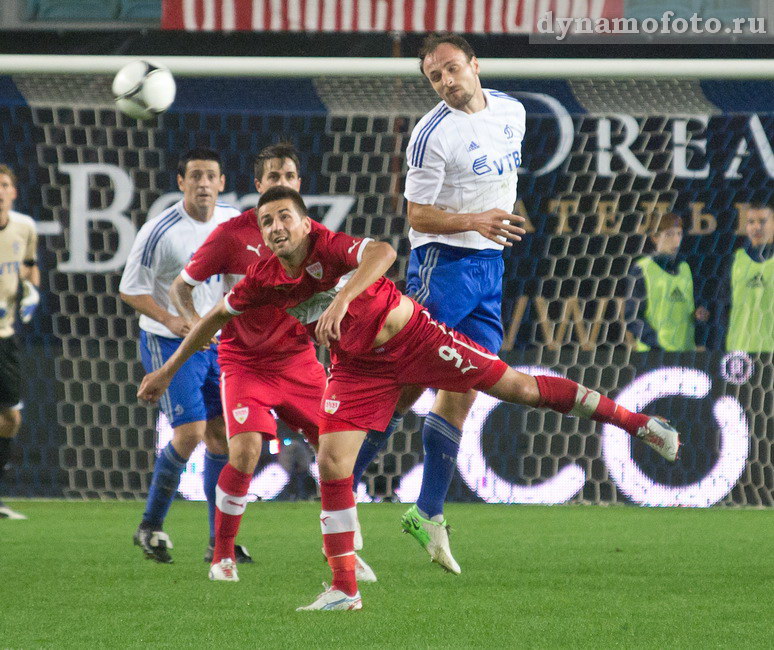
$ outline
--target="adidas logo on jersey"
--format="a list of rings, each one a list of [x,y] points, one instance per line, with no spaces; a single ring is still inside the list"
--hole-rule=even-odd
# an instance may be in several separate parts
[[[467,149],[468,153],[469,152],[479,149],[479,145],[474,141],[473,142],[472,140]]]
[[[746,284],[746,288],[760,288],[764,286],[764,281],[762,273],[758,273],[753,276]]]
[[[685,302],[685,295],[681,292],[679,288],[675,288],[671,293],[669,299],[673,302]]]

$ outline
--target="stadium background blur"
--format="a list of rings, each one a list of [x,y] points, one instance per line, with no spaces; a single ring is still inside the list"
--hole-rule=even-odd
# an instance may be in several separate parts
[[[774,368],[771,353],[752,355],[726,352],[718,319],[700,332],[699,351],[634,353],[622,318],[629,267],[645,246],[647,228],[658,215],[674,210],[687,224],[682,250],[694,273],[697,296],[711,303],[717,294],[719,272],[741,240],[745,211],[751,202],[773,200],[774,84],[771,79],[596,79],[528,78],[530,58],[769,58],[770,44],[752,39],[708,47],[685,40],[676,45],[539,45],[528,42],[534,1],[495,3],[503,12],[475,18],[486,2],[342,3],[362,10],[351,28],[329,2],[261,2],[260,29],[240,31],[239,11],[254,3],[169,0],[12,0],[0,6],[0,54],[121,55],[142,58],[168,55],[414,57],[425,29],[443,27],[465,32],[481,60],[483,85],[511,93],[525,104],[528,117],[517,210],[529,218],[531,232],[506,258],[503,357],[514,366],[550,368],[631,405],[664,412],[685,435],[682,460],[672,467],[648,450],[634,448],[615,430],[480,398],[466,428],[451,500],[517,503],[636,503],[650,505],[774,505]],[[421,76],[215,77],[177,76],[178,96],[171,109],[156,121],[140,125],[114,110],[109,74],[7,73],[0,68],[0,161],[12,165],[19,177],[17,208],[39,222],[43,302],[32,324],[22,328],[25,409],[16,462],[7,476],[9,496],[144,499],[163,421],[134,397],[142,372],[137,356],[137,318],[116,294],[124,259],[139,225],[175,200],[175,160],[189,146],[209,145],[223,154],[227,199],[245,209],[254,204],[251,161],[260,147],[287,138],[300,150],[304,185],[315,214],[331,227],[390,241],[400,254],[392,277],[404,278],[408,246],[403,196],[404,153],[412,126],[438,99]],[[429,406],[427,397],[393,437],[383,459],[366,474],[368,498],[413,501],[419,486],[422,452],[419,419]],[[608,0],[597,5],[626,16],[659,16],[666,8],[686,15],[771,17],[769,2]],[[289,481],[275,455],[266,450],[253,491],[264,499],[288,497]],[[485,63],[490,57],[519,59],[520,77],[492,78]],[[393,6],[433,8],[418,19],[406,10],[402,31],[385,17]],[[180,490],[197,498],[196,458]],[[233,30],[224,8],[237,7]]]

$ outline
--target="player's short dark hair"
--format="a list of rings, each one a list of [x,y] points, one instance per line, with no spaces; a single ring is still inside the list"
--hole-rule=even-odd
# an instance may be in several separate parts
[[[289,142],[283,141],[266,147],[259,152],[254,161],[254,177],[258,180],[262,179],[266,162],[272,159],[288,159],[292,161],[296,167],[296,171],[300,173],[300,164],[297,149]]]
[[[10,178],[12,186],[17,187],[17,178],[13,170],[9,166],[4,164],[0,164],[0,175],[6,175]]]
[[[308,216],[308,210],[300,194],[296,191],[287,187],[278,185],[270,188],[260,195],[256,210],[260,209],[265,204],[279,200],[290,199],[302,216]]]
[[[441,44],[450,44],[463,52],[466,56],[468,61],[471,61],[475,54],[473,49],[466,39],[456,34],[448,33],[434,33],[428,35],[424,40],[418,54],[420,70],[424,76],[423,62],[426,56],[433,53]]]
[[[193,160],[208,160],[217,162],[219,167],[222,170],[220,155],[214,150],[203,147],[196,147],[186,152],[179,160],[177,174],[182,177],[185,177],[187,167],[187,163]]]

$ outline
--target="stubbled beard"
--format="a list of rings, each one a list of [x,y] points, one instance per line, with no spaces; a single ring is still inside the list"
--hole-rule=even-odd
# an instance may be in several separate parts
[[[469,103],[473,97],[473,93],[468,93],[463,91],[463,92],[450,95],[447,94],[446,102],[454,108],[459,109],[463,107]]]

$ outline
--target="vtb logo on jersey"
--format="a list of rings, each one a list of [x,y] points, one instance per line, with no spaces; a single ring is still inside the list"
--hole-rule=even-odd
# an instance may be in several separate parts
[[[505,172],[515,172],[521,164],[520,151],[513,151],[499,158],[488,161],[488,153],[473,160],[472,171],[477,175],[482,176],[491,173],[495,173],[500,176]]]
[[[304,269],[314,278],[318,280],[322,279],[323,273],[323,268],[320,262],[316,262],[308,266]]]

